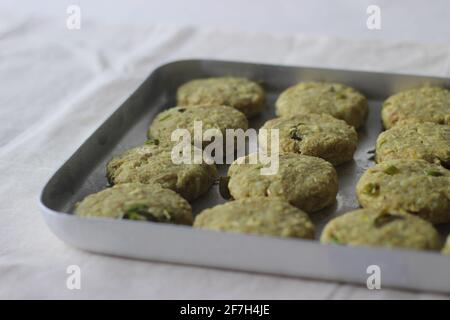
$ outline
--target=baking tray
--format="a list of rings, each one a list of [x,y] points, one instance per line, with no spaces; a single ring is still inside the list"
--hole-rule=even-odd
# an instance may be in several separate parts
[[[374,148],[376,138],[381,131],[380,110],[381,102],[391,94],[410,87],[426,84],[433,84],[450,87],[450,79],[396,74],[286,66],[207,60],[188,60],[172,62],[157,68],[139,87],[86,141],[56,172],[44,187],[40,200],[43,216],[50,229],[63,241],[73,246],[93,252],[142,259],[284,275],[352,282],[365,286],[368,278],[367,268],[371,265],[379,265],[381,272],[381,286],[385,286],[446,292],[450,292],[450,257],[434,252],[424,252],[375,248],[322,245],[318,241],[291,239],[200,230],[189,227],[159,223],[97,218],[84,218],[71,215],[75,203],[88,194],[99,191],[107,186],[105,175],[105,165],[111,157],[145,141],[147,127],[156,114],[166,108],[174,106],[176,89],[180,84],[195,78],[230,75],[246,77],[262,83],[267,93],[267,102],[264,114],[249,122],[252,127],[258,128],[268,119],[274,117],[274,101],[281,91],[300,81],[311,80],[336,81],[355,87],[368,97],[370,110],[366,125],[359,132],[359,143],[353,161],[337,167],[340,185],[336,205],[310,215],[316,226],[316,240],[319,236],[325,223],[339,214],[358,208],[354,190],[357,181],[363,172],[373,164],[370,151]],[[209,193],[192,203],[194,215],[206,208],[225,201],[218,192],[218,186],[214,186]],[[440,227],[442,237],[449,233],[449,225]],[[227,166],[223,165],[218,167],[221,175],[226,175]]]

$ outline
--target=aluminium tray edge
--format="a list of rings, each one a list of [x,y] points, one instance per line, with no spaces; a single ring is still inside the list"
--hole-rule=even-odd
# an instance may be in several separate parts
[[[369,274],[366,269],[373,264],[381,268],[381,288],[388,287],[449,293],[449,279],[441,276],[447,272],[450,265],[450,258],[430,252],[419,252],[404,250],[392,250],[380,248],[348,247],[321,244],[314,241],[265,237],[242,234],[223,233],[205,230],[192,231],[190,227],[152,224],[145,226],[141,223],[133,221],[120,221],[98,218],[81,218],[53,211],[41,205],[47,225],[55,235],[69,245],[92,252],[143,260],[157,261],[214,268],[245,271],[287,276],[350,282],[365,287]],[[133,237],[126,239],[115,236],[125,228],[132,230]],[[93,244],[90,239],[94,232],[100,238],[107,239],[108,245],[103,241]],[[298,256],[290,255],[291,250],[300,252]],[[286,265],[280,265],[277,261],[286,261]],[[114,243],[114,250],[111,249],[110,243]],[[208,242],[209,246],[205,248],[204,244]]]

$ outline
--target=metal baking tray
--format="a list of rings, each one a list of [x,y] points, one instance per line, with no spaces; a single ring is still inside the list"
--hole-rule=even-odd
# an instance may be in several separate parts
[[[281,91],[300,81],[309,80],[337,81],[355,87],[369,98],[370,113],[365,126],[359,132],[359,144],[353,161],[337,167],[340,185],[336,204],[320,212],[310,215],[316,226],[316,240],[319,236],[325,223],[336,216],[359,207],[355,197],[354,188],[360,176],[373,162],[370,158],[377,136],[381,132],[380,109],[381,102],[391,94],[407,88],[427,83],[450,87],[450,79],[396,74],[272,65],[208,60],[188,60],[172,62],[157,68],[143,83],[87,140],[56,172],[44,187],[40,200],[43,216],[48,226],[61,240],[75,247],[99,253],[134,258],[292,276],[333,280],[356,283],[366,287],[368,265],[380,266],[382,286],[445,292],[450,292],[450,257],[441,255],[437,252],[424,252],[375,248],[322,245],[318,241],[291,239],[210,231],[169,224],[97,218],[81,218],[71,214],[75,203],[87,195],[101,190],[107,186],[105,175],[105,165],[111,157],[129,148],[143,143],[146,139],[146,129],[156,114],[166,108],[174,106],[176,88],[186,81],[196,78],[231,75],[242,76],[261,82],[267,93],[267,102],[264,114],[250,122],[251,127],[258,128],[268,119],[274,117],[274,101]],[[219,195],[218,186],[214,186],[209,193],[192,203],[194,215],[206,208],[226,201]],[[440,227],[443,238],[449,231],[449,225]],[[220,175],[226,175],[227,166],[219,166]]]

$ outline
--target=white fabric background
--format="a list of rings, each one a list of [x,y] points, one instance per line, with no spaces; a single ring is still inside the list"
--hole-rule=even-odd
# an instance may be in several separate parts
[[[448,43],[450,36],[449,20],[450,12],[450,2],[446,0],[289,0],[232,0],[222,1],[200,0],[130,0],[124,1],[94,0],[0,0],[0,8],[19,14],[64,19],[68,5],[77,4],[81,9],[83,17],[103,23],[120,24],[132,24],[146,26],[157,23],[168,23],[201,27],[222,28],[239,32],[272,32],[285,35],[295,35],[299,33],[311,35],[326,35],[357,39],[400,41],[413,41],[429,43]],[[369,5],[376,5],[381,9],[382,30],[369,30],[366,26],[367,15],[366,10]]]
[[[350,298],[370,299],[387,298],[448,298],[442,295],[383,289],[379,291],[369,291],[364,287],[328,282],[253,274],[130,260],[86,253],[67,246],[50,233],[40,216],[37,204],[39,192],[54,170],[118,107],[117,103],[126,96],[157,66],[168,61],[186,58],[210,58],[297,65],[331,67],[450,76],[450,45],[418,45],[410,43],[354,42],[336,38],[301,36],[283,37],[260,33],[228,33],[219,31],[156,25],[149,27],[120,27],[83,22],[82,30],[69,32],[59,20],[29,18],[25,19],[5,15],[0,17],[0,169],[2,176],[0,190],[0,298],[164,298],[331,299]],[[80,265],[82,272],[82,289],[74,292],[66,289],[66,267],[72,264]]]

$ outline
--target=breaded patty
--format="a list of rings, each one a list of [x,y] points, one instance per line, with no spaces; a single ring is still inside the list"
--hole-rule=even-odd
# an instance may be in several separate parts
[[[443,88],[425,86],[427,87],[416,88],[400,92],[388,98],[383,104],[381,115],[384,127],[388,129],[399,123],[410,122],[432,122],[437,124],[450,125],[450,91]]]
[[[376,162],[382,162],[387,160],[400,159],[422,159],[432,163],[441,164],[446,167],[450,166],[450,126],[444,125],[439,125],[428,122],[426,123],[414,123],[400,124],[380,134],[376,143]]]
[[[257,161],[257,154],[253,154],[237,159],[230,167],[228,173],[230,178],[228,186],[231,194],[235,199],[254,197],[281,197],[293,205],[307,212],[314,212],[329,206],[335,202],[338,189],[338,179],[336,171],[330,163],[320,158],[289,153],[285,154],[279,156],[279,167],[277,172],[272,175],[262,175],[260,170],[264,165]],[[251,159],[254,164],[250,164]]]
[[[378,246],[392,248],[402,248],[420,250],[436,250],[440,248],[441,244],[439,235],[435,228],[428,222],[413,215],[401,213],[376,211],[371,209],[361,209],[346,213],[331,220],[325,227],[321,235],[321,243],[357,246]]]
[[[193,219],[190,204],[174,191],[163,188],[157,184],[126,183],[117,185],[86,197],[80,202],[76,206],[75,214],[80,216],[93,217],[105,217],[119,219],[126,219],[192,225]]]
[[[276,112],[278,116],[290,116],[298,114],[311,113],[324,113],[345,121],[357,129],[364,124],[368,111],[367,99],[361,93],[350,87],[342,84],[329,82],[301,82],[289,88],[282,92],[276,102]]]
[[[356,193],[360,204],[365,208],[383,210],[390,212],[404,212],[416,215],[435,224],[449,222],[450,220],[450,171],[439,165],[432,164],[424,160],[408,160],[402,159],[385,161],[370,168],[363,174],[356,186]]]
[[[282,237],[288,237],[314,239],[314,226],[307,214],[283,200],[278,198],[257,197],[241,199],[229,202],[204,210],[194,218],[194,227],[219,231],[224,231]]]
[[[281,153],[291,152],[300,154],[313,156],[322,158],[330,162],[334,165],[338,165],[342,163],[353,159],[353,155],[356,149],[358,141],[358,137],[354,128],[343,121],[335,118],[327,114],[301,114],[293,116],[276,118],[268,121],[260,128],[268,130],[268,137],[270,137],[270,130],[279,129],[279,148]],[[271,146],[271,141],[260,134],[259,139],[259,143],[270,150]]]
[[[217,170],[214,164],[208,164],[204,162],[200,164],[177,164],[173,162],[171,155],[172,147],[167,145],[162,145],[148,144],[133,148],[113,158],[107,165],[107,178],[111,184],[117,184],[133,182],[148,183],[157,183],[178,193],[188,200],[192,200],[207,192],[218,176]]]
[[[190,107],[194,107],[200,105],[224,105],[233,107],[242,112],[249,118],[253,117],[261,112],[263,108],[265,100],[265,94],[263,88],[257,83],[241,77],[212,77],[214,78],[196,79],[188,82],[179,87],[177,91],[177,104]]]

